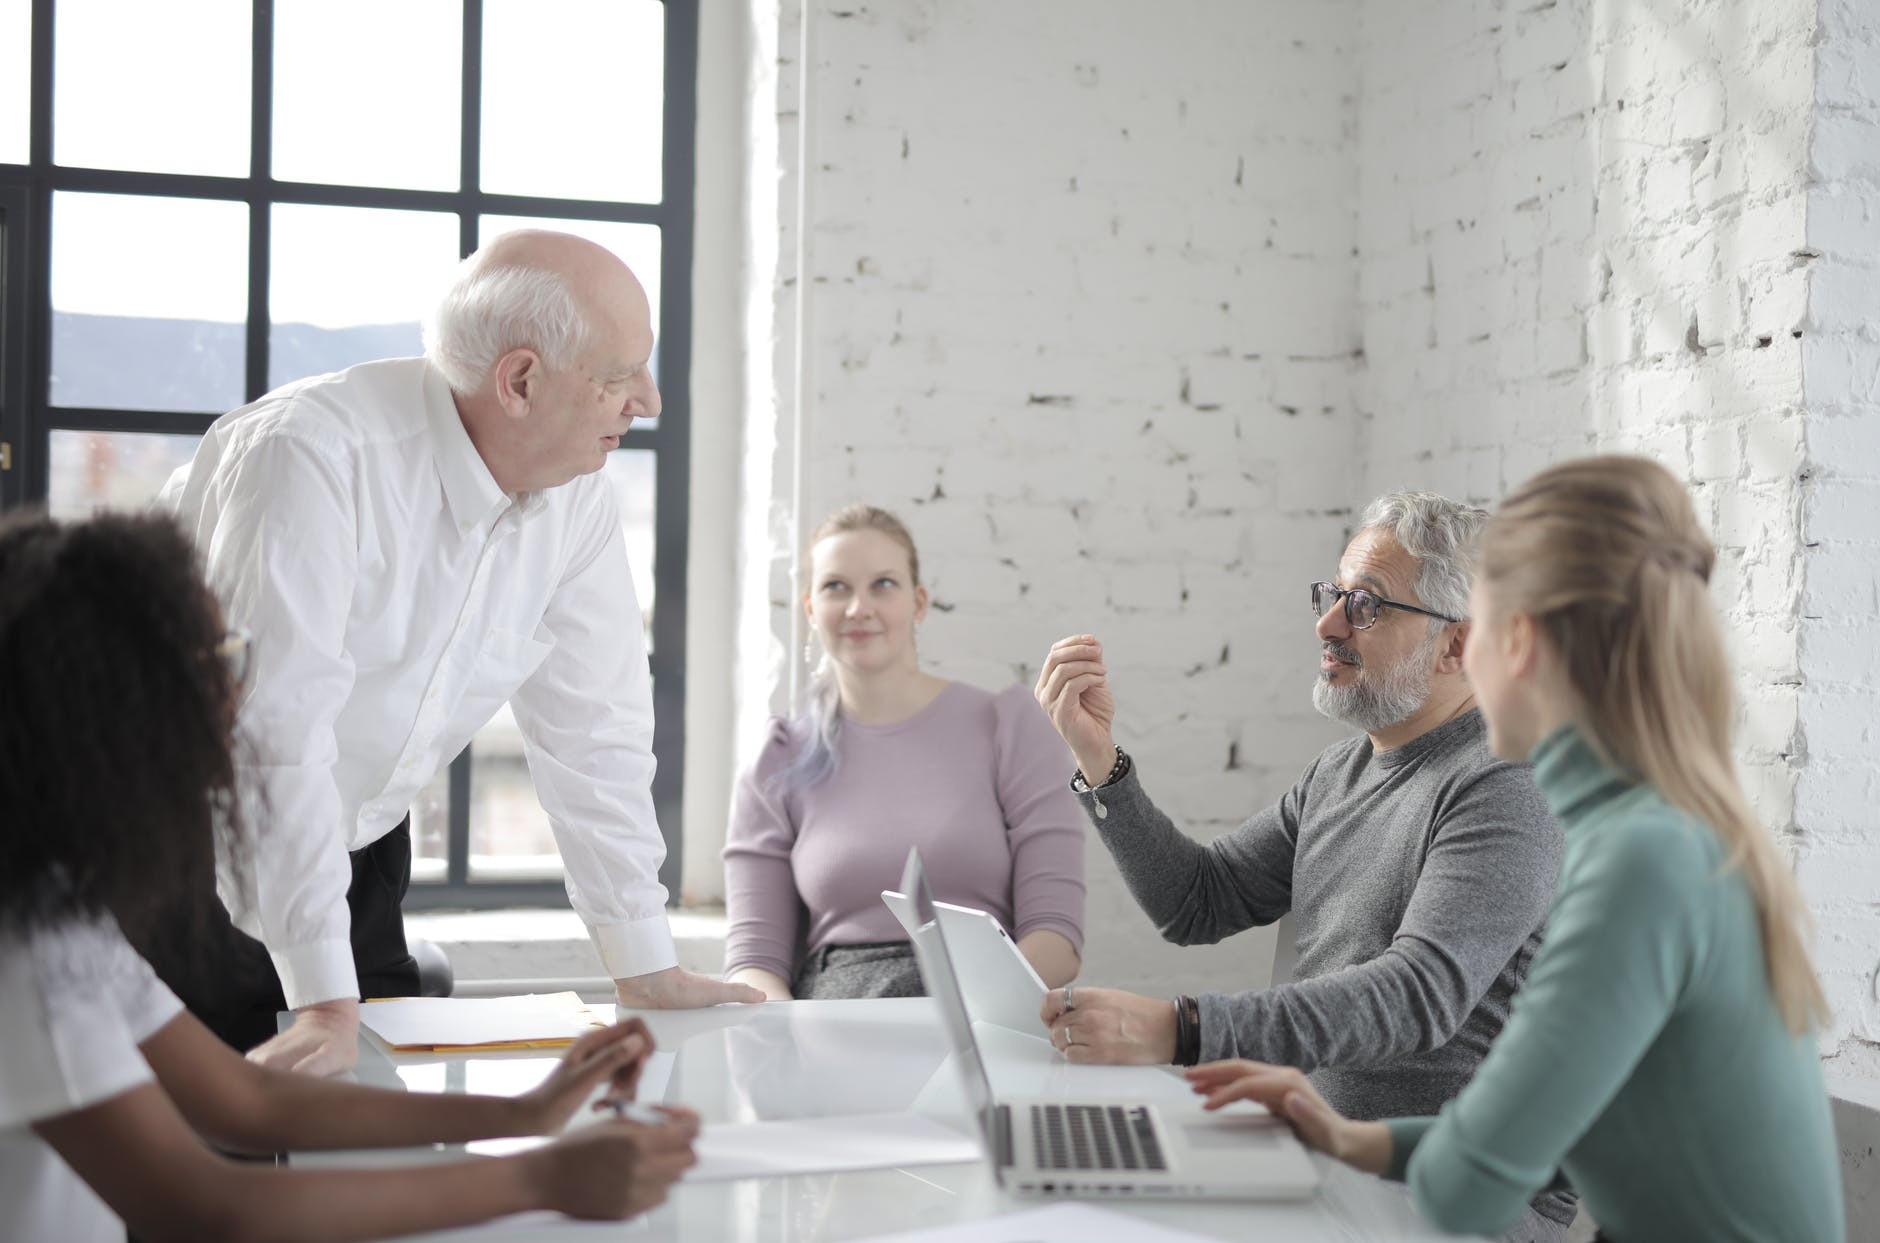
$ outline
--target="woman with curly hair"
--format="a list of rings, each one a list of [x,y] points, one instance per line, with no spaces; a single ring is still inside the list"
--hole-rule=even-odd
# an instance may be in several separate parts
[[[251,1151],[412,1145],[557,1131],[601,1083],[608,1102],[629,1097],[652,1040],[638,1020],[584,1036],[540,1086],[516,1098],[401,1093],[265,1069],[233,1052],[191,1016],[131,945],[164,942],[185,954],[209,928],[218,833],[239,854],[244,822],[236,800],[231,730],[248,656],[245,636],[225,632],[186,538],[159,517],[107,517],[72,525],[31,514],[0,522],[0,959],[0,1196],[7,1237],[122,1240],[125,1226],[140,1240],[275,1237],[358,1239],[457,1225],[537,1207],[593,1218],[630,1216],[657,1203],[691,1160],[697,1117],[677,1109],[653,1126],[612,1120],[511,1158],[379,1171],[296,1171],[226,1159],[209,1146]]]

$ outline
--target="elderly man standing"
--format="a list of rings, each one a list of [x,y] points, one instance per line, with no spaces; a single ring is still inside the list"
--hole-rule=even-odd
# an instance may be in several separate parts
[[[410,874],[409,803],[507,700],[524,735],[531,774],[565,860],[568,890],[625,1005],[682,1007],[762,999],[761,992],[679,970],[657,873],[665,852],[651,799],[653,717],[646,650],[614,499],[599,471],[635,417],[659,414],[648,298],[629,269],[606,249],[563,233],[525,231],[503,235],[466,260],[427,328],[426,357],[373,362],[291,384],[217,420],[192,461],[169,480],[160,499],[195,537],[230,625],[249,631],[256,667],[239,709],[242,790],[257,801],[249,858],[227,861],[221,889],[237,928],[231,961],[181,990],[216,1031],[264,1064],[326,1074],[353,1064],[360,996],[415,994],[418,976],[404,939],[401,906]],[[275,1011],[295,1010],[291,1028],[273,1036]]]
[[[1466,1083],[1504,1023],[1539,941],[1564,849],[1561,837],[1527,771],[1494,758],[1462,668],[1474,543],[1487,514],[1431,493],[1396,493],[1371,504],[1332,581],[1311,585],[1322,655],[1312,696],[1319,711],[1364,732],[1325,750],[1280,801],[1204,847],[1185,837],[1150,800],[1134,763],[1111,739],[1115,709],[1102,648],[1090,634],[1063,639],[1050,652],[1035,691],[1080,765],[1072,784],[1137,901],[1170,942],[1199,945],[1294,914],[1298,951],[1295,982],[1259,991],[1163,999],[1083,986],[1051,992],[1044,1011],[1055,1043],[1075,1061],[1182,1063],[1239,1057],[1305,1068],[1327,1100],[1350,1117],[1387,1118],[1407,1108],[1431,1116]],[[1572,1199],[1554,1194],[1536,1202],[1511,1239],[1558,1239],[1573,1215]]]

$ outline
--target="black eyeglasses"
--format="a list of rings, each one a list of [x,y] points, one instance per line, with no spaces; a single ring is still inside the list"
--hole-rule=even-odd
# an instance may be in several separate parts
[[[1356,630],[1370,629],[1376,622],[1382,608],[1392,608],[1436,618],[1451,623],[1459,623],[1463,620],[1416,606],[1401,603],[1386,599],[1366,589],[1343,589],[1330,582],[1321,581],[1310,584],[1314,616],[1323,617],[1331,605],[1342,598],[1346,621]]]

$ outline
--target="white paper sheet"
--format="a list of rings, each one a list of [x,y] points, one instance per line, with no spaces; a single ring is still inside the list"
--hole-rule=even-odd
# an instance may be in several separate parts
[[[360,1023],[388,1044],[398,1049],[526,1044],[553,1041],[570,1041],[594,1027],[606,1025],[571,993],[482,999],[468,998],[405,998],[367,1002],[360,1007]]]
[[[705,1126],[695,1146],[700,1161],[683,1176],[687,1182],[714,1181],[936,1164],[966,1163],[984,1158],[980,1142],[934,1119],[911,1113],[819,1117]]]
[[[949,1225],[872,1238],[865,1243],[1216,1243],[1209,1237],[1156,1224],[1142,1219],[1082,1204],[1061,1204],[1033,1211],[955,1223]]]

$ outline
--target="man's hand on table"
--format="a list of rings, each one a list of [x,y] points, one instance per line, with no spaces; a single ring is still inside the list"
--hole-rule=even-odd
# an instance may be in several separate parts
[[[638,1009],[678,1009],[701,1008],[728,1002],[759,1003],[767,1000],[763,992],[748,985],[695,974],[675,966],[664,970],[615,980],[618,1003],[624,1007]]]
[[[248,1051],[247,1059],[265,1067],[319,1076],[329,1076],[351,1070],[356,1064],[358,1055],[359,1002],[355,999],[343,998],[311,1004],[296,1011],[294,1020],[288,1029]]]
[[[1176,1053],[1176,1024],[1174,1006],[1166,999],[1147,998],[1121,990],[1076,985],[1047,991],[1040,1016],[1049,1029],[1050,1042],[1072,1062],[1106,1064],[1169,1064]],[[1072,997],[1072,1005],[1066,1006],[1067,995]]]

